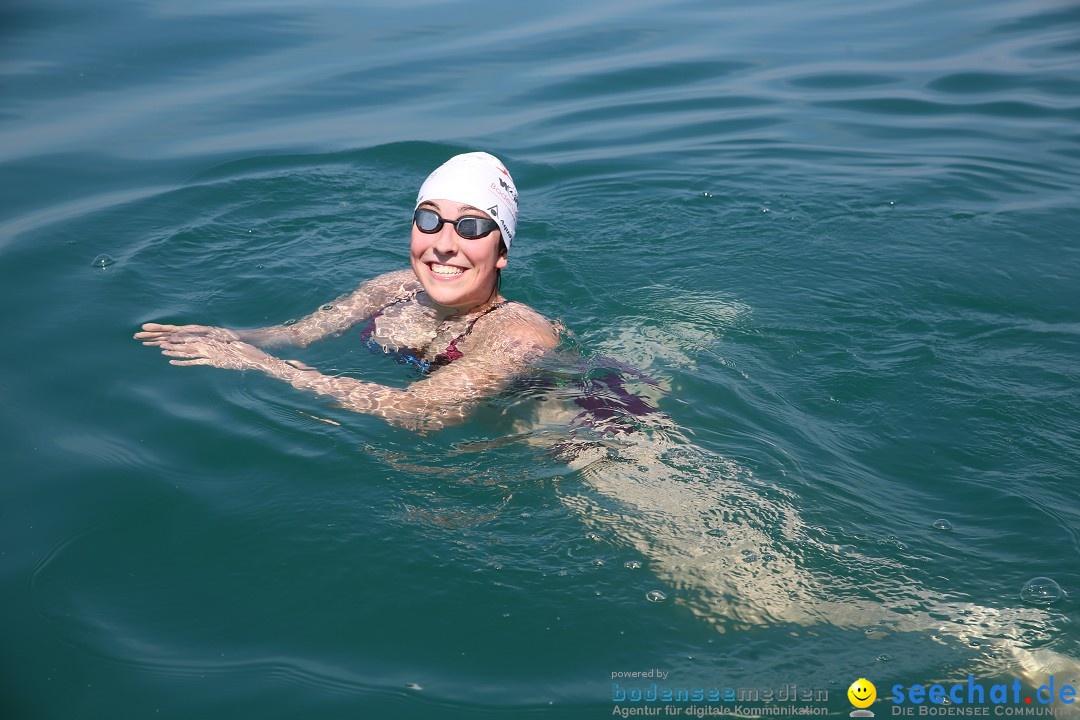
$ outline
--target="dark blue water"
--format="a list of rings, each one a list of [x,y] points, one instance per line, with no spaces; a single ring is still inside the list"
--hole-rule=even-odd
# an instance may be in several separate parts
[[[1080,9],[1067,2],[759,3],[746,7],[706,2],[546,3],[140,2],[7,2],[0,10],[0,248],[3,308],[0,517],[0,705],[6,717],[611,718],[615,682],[666,687],[817,689],[828,696],[797,705],[846,716],[848,685],[863,676],[877,685],[877,716],[892,712],[892,686],[964,681],[1080,684],[1077,614],[1080,444],[1080,244]],[[523,205],[503,292],[566,325],[565,356],[549,360],[542,383],[492,397],[466,425],[420,436],[255,374],[172,366],[130,338],[143,321],[198,322],[245,328],[297,319],[374,275],[406,266],[409,213],[421,180],[449,155],[477,149],[499,154],[515,176]],[[663,411],[628,436],[573,430],[574,388],[610,358],[637,368],[656,384],[627,376],[627,386]],[[414,378],[349,335],[291,354],[322,369],[401,387]],[[651,669],[670,673],[663,681],[612,676]],[[1024,583],[1040,576],[1055,584],[1021,598]],[[573,456],[558,452],[568,441],[592,447]]]

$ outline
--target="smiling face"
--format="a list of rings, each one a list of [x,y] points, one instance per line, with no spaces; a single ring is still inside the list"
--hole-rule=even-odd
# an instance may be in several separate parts
[[[412,226],[410,253],[412,269],[432,300],[443,307],[462,313],[483,304],[492,298],[496,284],[496,270],[505,267],[507,263],[506,255],[499,252],[501,237],[498,229],[480,238],[470,239],[461,237],[450,222],[445,223],[434,233],[428,234],[419,230],[414,222]],[[473,206],[439,199],[423,201],[419,207],[431,209],[447,220],[455,220],[465,215],[491,218],[488,213]]]
[[[857,708],[865,708],[872,704],[876,697],[876,689],[874,685],[864,678],[860,678],[851,685],[848,690],[849,701]]]

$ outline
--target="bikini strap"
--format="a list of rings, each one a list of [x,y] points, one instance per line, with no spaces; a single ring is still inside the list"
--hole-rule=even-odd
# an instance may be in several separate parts
[[[449,342],[451,343],[446,346],[446,350],[436,355],[432,365],[438,366],[453,363],[457,359],[464,356],[458,348],[458,343],[464,340],[465,336],[469,335],[477,321],[482,317],[490,312],[494,312],[500,308],[505,304],[509,304],[510,300],[503,300],[503,301],[493,305],[482,313],[475,316],[465,328],[463,333]]]
[[[462,339],[472,331],[473,327],[481,318],[494,311],[510,303],[510,300],[505,300],[490,307],[478,315],[469,322],[464,331],[453,341],[456,342]]]
[[[457,344],[469,334],[478,320],[484,316],[508,304],[510,300],[504,300],[481,313],[471,320],[463,332],[453,339],[448,345],[445,351],[436,356],[436,358],[429,364],[436,367],[448,364],[459,358],[463,357],[463,353],[457,348]]]

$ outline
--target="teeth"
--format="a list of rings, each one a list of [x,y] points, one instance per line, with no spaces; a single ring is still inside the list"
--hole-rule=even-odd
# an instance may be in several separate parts
[[[433,264],[429,265],[434,273],[445,276],[453,276],[463,274],[464,269],[447,265]]]

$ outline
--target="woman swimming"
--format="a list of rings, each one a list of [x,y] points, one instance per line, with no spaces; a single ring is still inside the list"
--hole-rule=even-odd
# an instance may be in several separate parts
[[[207,365],[226,369],[259,370],[296,387],[334,398],[346,409],[380,416],[392,423],[420,429],[434,429],[464,419],[479,400],[499,392],[558,342],[553,324],[528,306],[502,298],[499,282],[517,226],[518,190],[505,166],[491,154],[475,152],[455,156],[431,173],[420,189],[413,214],[410,251],[411,269],[387,273],[363,283],[354,291],[293,324],[245,330],[207,326],[146,323],[134,337],[149,346],[158,346],[174,365]],[[367,319],[363,341],[421,369],[425,377],[402,389],[324,374],[298,361],[286,361],[262,351],[261,347],[304,346],[345,330]]]

